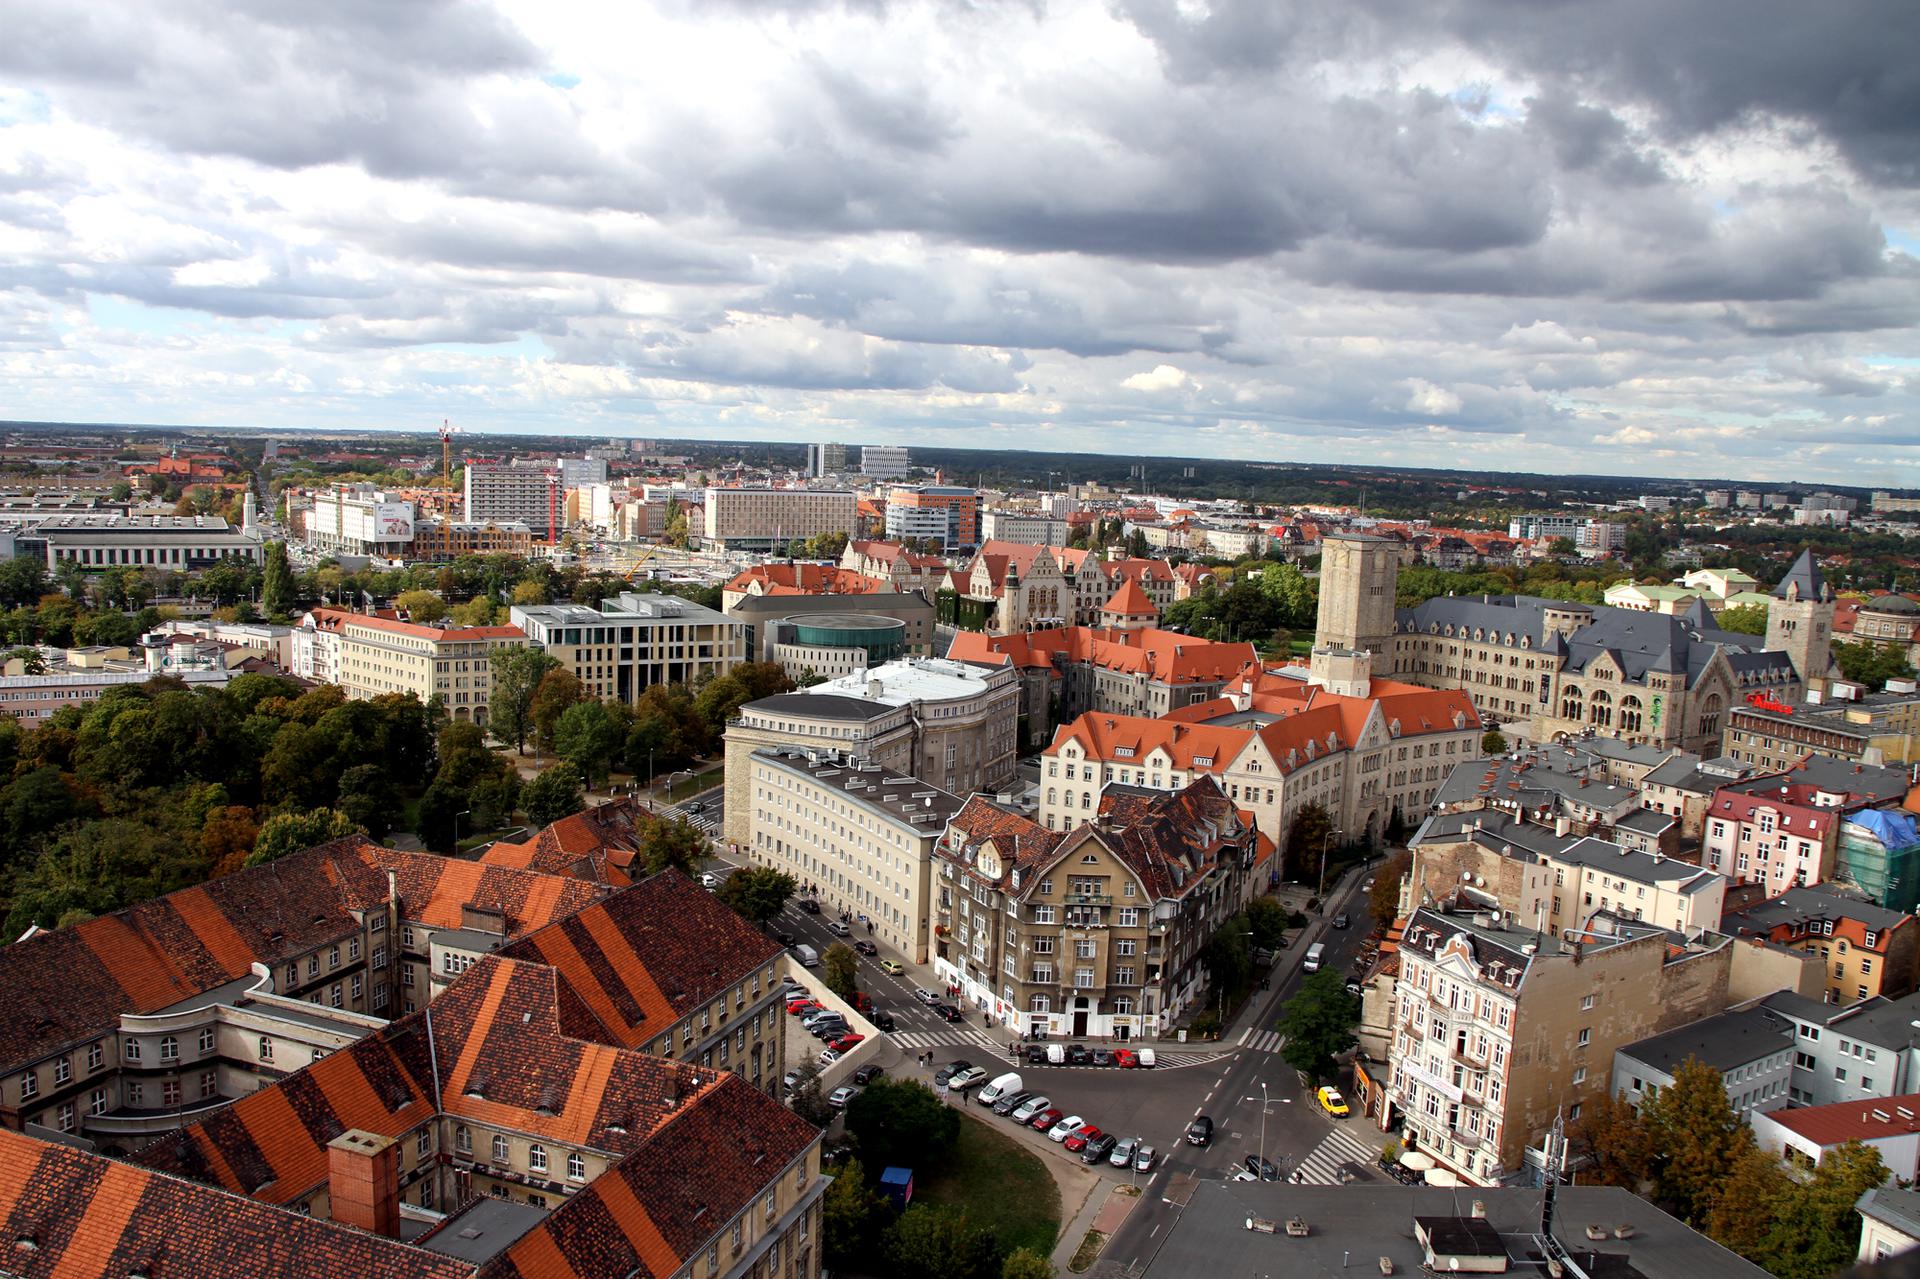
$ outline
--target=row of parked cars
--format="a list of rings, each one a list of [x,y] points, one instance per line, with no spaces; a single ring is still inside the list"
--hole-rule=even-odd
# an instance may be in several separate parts
[[[1090,1047],[1084,1044],[1032,1043],[1024,1051],[1025,1062],[1030,1065],[1044,1064],[1126,1068],[1153,1068],[1158,1064],[1155,1049],[1146,1048],[1136,1050],[1124,1048]]]
[[[1053,1104],[1051,1097],[1024,1088],[1020,1074],[1007,1072],[987,1082],[987,1070],[960,1059],[941,1068],[934,1078],[935,1085],[964,1093],[977,1087],[976,1102],[1016,1124],[1041,1132],[1089,1165],[1108,1164],[1141,1172],[1150,1172],[1157,1162],[1157,1151],[1138,1137],[1116,1137],[1080,1115],[1069,1115]]]
[[[796,991],[786,1004],[788,1014],[800,1017],[803,1028],[826,1045],[816,1060],[820,1066],[828,1065],[865,1040],[864,1036],[853,1032],[844,1015],[839,1011]]]

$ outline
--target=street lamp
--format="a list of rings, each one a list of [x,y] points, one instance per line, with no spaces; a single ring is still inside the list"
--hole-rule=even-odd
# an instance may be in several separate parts
[[[1317,897],[1324,898],[1324,882],[1329,840],[1334,836],[1341,835],[1345,833],[1330,826],[1323,836],[1323,847],[1320,865]],[[1324,911],[1324,901],[1321,907]]]
[[[1263,1079],[1260,1083],[1262,1090],[1262,1109],[1261,1130],[1259,1146],[1260,1165],[1263,1170],[1266,1163],[1264,1152],[1265,1134],[1269,1101],[1267,1084]]]
[[[460,818],[470,814],[471,810],[461,810],[454,815],[453,824],[454,839],[453,844],[453,851],[457,856],[458,850],[459,830]]]

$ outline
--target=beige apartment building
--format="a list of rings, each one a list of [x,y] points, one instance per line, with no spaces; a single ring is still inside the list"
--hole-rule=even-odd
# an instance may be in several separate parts
[[[937,869],[930,912],[935,976],[960,987],[964,1001],[1001,1024],[1034,1034],[1131,1040],[1159,1036],[1207,990],[1202,956],[1217,927],[1243,905],[1265,846],[1257,826],[1243,816],[1209,776],[1171,795],[1111,797],[1102,818],[1067,833],[1051,831],[975,795],[950,824],[936,851]]]
[[[790,748],[750,753],[750,837],[744,847],[754,862],[787,872],[803,884],[816,884],[818,897],[871,923],[876,935],[917,963],[928,962],[928,896],[933,850],[964,801],[912,777],[832,751]]]
[[[1560,1116],[1572,1126],[1609,1086],[1616,1049],[1721,1011],[1728,1002],[1734,942],[1714,935],[1676,947],[1665,928],[1599,917],[1586,931],[1557,938],[1457,898],[1437,907],[1423,905],[1410,916],[1397,957],[1399,968],[1392,995],[1386,1102],[1376,1117],[1384,1129],[1400,1116],[1408,1143],[1472,1186],[1492,1186],[1522,1171],[1525,1157]]]
[[[826,533],[852,534],[857,530],[856,495],[849,490],[708,487],[704,496],[702,540],[707,547],[728,550],[770,550],[783,547],[796,538],[803,539]]]
[[[428,626],[380,616],[319,609],[310,614],[320,632],[331,634],[333,677],[353,699],[367,699],[391,693],[413,694],[424,703],[438,696],[451,718],[486,725],[492,681],[491,655],[495,650],[524,646],[528,638],[519,626],[451,627]]]
[[[691,683],[725,674],[746,659],[746,628],[725,614],[674,595],[624,592],[603,602],[599,610],[573,604],[512,607],[509,617],[528,639],[570,670],[593,697],[632,704],[651,686],[674,683]]]

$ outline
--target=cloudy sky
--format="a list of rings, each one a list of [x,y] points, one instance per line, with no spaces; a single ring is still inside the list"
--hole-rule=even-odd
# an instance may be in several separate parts
[[[1608,0],[843,0],[667,0],[661,3],[396,0],[0,0],[0,417],[427,429],[448,416],[466,430],[910,443],[1920,485],[1920,21],[1911,0]]]

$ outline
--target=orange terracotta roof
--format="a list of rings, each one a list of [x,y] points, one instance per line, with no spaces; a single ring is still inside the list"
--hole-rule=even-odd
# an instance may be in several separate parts
[[[745,569],[728,582],[724,589],[730,592],[745,592],[772,595],[804,595],[892,593],[895,589],[893,582],[847,569],[810,563],[768,563]]]
[[[1124,617],[1158,617],[1158,609],[1147,596],[1136,578],[1130,576],[1123,579],[1123,583],[1102,608],[1101,613]]]
[[[947,654],[954,659],[996,664],[1003,660],[1025,669],[1056,669],[1060,663],[1083,663],[1107,670],[1143,675],[1157,681],[1175,684],[1224,681],[1241,672],[1255,660],[1252,644],[1209,641],[1157,628],[1125,630],[1078,627],[1063,627],[998,635],[963,630],[956,633]]]

